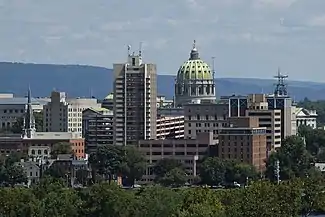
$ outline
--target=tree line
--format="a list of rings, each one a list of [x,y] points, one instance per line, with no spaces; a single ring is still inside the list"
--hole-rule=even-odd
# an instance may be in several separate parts
[[[44,176],[39,184],[30,188],[0,188],[0,216],[21,217],[62,217],[66,216],[77,217],[152,217],[220,217],[296,217],[300,215],[307,216],[312,213],[319,213],[324,212],[325,204],[324,183],[317,179],[298,179],[282,182],[278,185],[268,181],[256,181],[246,188],[213,190],[208,188],[197,187],[193,188],[168,188],[157,185],[149,186],[139,189],[126,190],[121,188],[113,183],[104,182],[95,184],[90,187],[76,189],[67,187],[64,181]]]

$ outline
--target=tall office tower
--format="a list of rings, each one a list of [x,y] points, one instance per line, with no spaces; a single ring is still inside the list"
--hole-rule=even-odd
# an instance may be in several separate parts
[[[268,106],[268,110],[281,110],[281,138],[282,140],[288,136],[296,135],[297,131],[296,126],[296,108],[291,97],[289,96],[285,79],[289,76],[281,74],[280,69],[275,77],[277,81],[275,88],[274,93],[266,96]],[[235,117],[246,116],[246,111],[249,107],[248,96],[230,96],[229,99],[229,117]]]
[[[152,139],[156,138],[157,105],[157,79],[156,64],[151,64],[143,63],[142,60],[141,48],[138,54],[134,53],[130,54],[130,45],[128,48],[128,61],[125,63],[114,64],[113,67],[115,77],[113,87],[114,85],[114,143],[117,145],[137,145],[139,140]]]

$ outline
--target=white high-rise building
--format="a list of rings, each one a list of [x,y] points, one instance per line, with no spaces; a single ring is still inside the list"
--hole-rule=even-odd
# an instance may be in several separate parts
[[[82,113],[85,109],[92,108],[100,108],[101,106],[97,101],[97,99],[82,98],[68,99],[65,93],[61,92],[53,91],[51,94],[51,101],[44,106],[43,113],[43,130],[46,132],[76,132],[80,134],[80,138],[82,135]]]

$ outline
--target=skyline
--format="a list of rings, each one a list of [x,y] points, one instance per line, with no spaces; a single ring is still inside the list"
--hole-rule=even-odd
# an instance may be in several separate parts
[[[319,0],[308,1],[304,0],[197,0],[159,1],[139,0],[137,5],[128,0],[98,0],[90,2],[85,0],[56,1],[16,0],[0,0],[0,24],[3,28],[0,37],[0,61],[64,64],[76,64],[100,66],[111,68],[114,62],[122,62],[126,60],[128,43],[132,45],[132,50],[138,49],[139,43],[143,42],[143,54],[145,62],[155,62],[158,66],[158,73],[176,75],[178,68],[189,56],[194,38],[202,59],[211,64],[211,56],[216,57],[215,61],[216,77],[245,77],[272,78],[279,66],[285,74],[289,75],[290,80],[325,81],[325,77],[322,72],[325,68],[322,58],[325,50],[325,12],[321,9],[325,7],[325,1]],[[309,74],[307,80],[305,74]]]

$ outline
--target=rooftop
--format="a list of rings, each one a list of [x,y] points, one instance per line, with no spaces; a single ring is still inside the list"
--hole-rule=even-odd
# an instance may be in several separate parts
[[[26,98],[28,97],[16,97],[12,98],[0,98],[0,105],[22,105],[27,104],[28,99]],[[32,104],[37,105],[43,105],[47,104],[50,100],[49,98],[32,98],[31,101]]]
[[[43,140],[41,139],[48,140],[63,140],[76,139],[80,139],[79,133],[69,132],[35,132],[35,133],[32,138],[23,138],[26,140]]]

